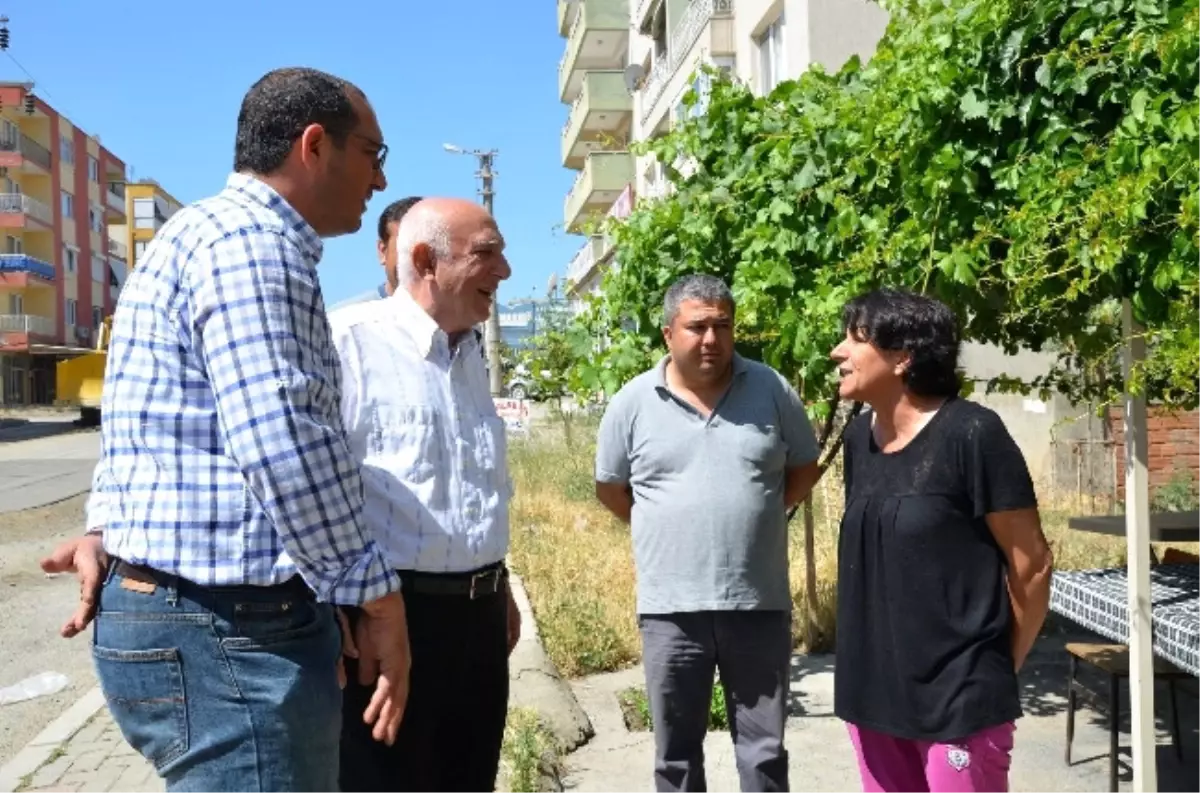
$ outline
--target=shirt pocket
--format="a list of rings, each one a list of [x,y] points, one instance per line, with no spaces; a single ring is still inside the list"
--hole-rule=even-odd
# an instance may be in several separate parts
[[[441,439],[441,421],[436,411],[426,406],[376,406],[372,411],[370,434],[367,439],[371,457],[375,458],[374,463],[384,468],[390,473],[410,483],[420,483],[433,478],[439,470],[444,470],[444,459],[447,453]]]
[[[499,416],[481,416],[475,430],[474,456],[476,465],[483,473],[483,479],[497,492],[507,495],[511,493],[511,484],[507,467],[507,438],[505,421]]]

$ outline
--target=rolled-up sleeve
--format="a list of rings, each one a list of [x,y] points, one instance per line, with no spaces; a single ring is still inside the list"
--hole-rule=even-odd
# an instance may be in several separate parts
[[[320,600],[356,606],[399,589],[399,579],[361,524],[364,495],[359,468],[348,447],[340,415],[337,363],[317,286],[315,268],[284,233],[264,231],[258,234],[230,235],[197,252],[188,264],[190,328],[215,399],[216,410],[229,455],[240,471],[249,490],[273,524],[290,558]]]

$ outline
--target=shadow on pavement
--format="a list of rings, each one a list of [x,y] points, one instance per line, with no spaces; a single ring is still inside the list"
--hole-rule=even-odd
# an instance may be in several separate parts
[[[1069,669],[1065,643],[1073,641],[1110,643],[1109,641],[1056,614],[1051,613],[1028,662],[1019,677],[1022,690],[1022,701],[1026,714],[1058,717],[1062,722],[1061,746],[1065,751],[1067,702],[1066,697]],[[1194,791],[1200,788],[1200,774],[1197,763],[1200,756],[1200,712],[1197,707],[1197,685],[1193,679],[1176,683],[1175,701],[1178,709],[1181,741],[1178,753],[1168,738],[1160,738],[1156,760],[1159,791]],[[1129,691],[1126,680],[1121,682],[1120,691],[1119,782],[1132,783]],[[1161,737],[1171,734],[1171,707],[1168,685],[1160,681],[1155,687],[1154,702],[1157,727]],[[1086,723],[1107,733],[1109,726],[1108,713],[1080,701],[1076,711],[1076,730]],[[1085,686],[1107,698],[1107,676],[1081,663],[1078,678]],[[1108,753],[1083,755],[1076,752],[1071,764],[1100,763],[1107,771]]]
[[[31,440],[89,429],[82,427],[78,420],[60,419],[35,420],[25,419],[0,419],[0,444]]]

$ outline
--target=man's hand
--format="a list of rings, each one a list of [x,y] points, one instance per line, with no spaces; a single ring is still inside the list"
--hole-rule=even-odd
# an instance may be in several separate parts
[[[519,610],[512,593],[511,584],[506,582],[507,610],[507,636],[508,644],[507,649],[510,656],[518,642],[521,634],[521,616]]]
[[[394,593],[364,605],[356,628],[354,645],[358,656],[359,682],[366,687],[375,681],[376,689],[364,715],[364,723],[373,724],[373,738],[390,746],[394,743],[408,698],[411,658],[404,601],[399,593]]]
[[[60,629],[60,634],[65,638],[71,638],[83,631],[91,622],[95,615],[100,590],[106,575],[109,560],[103,548],[101,534],[88,534],[64,541],[46,558],[41,561],[40,566],[47,574],[76,573],[80,587],[80,601],[75,612]]]

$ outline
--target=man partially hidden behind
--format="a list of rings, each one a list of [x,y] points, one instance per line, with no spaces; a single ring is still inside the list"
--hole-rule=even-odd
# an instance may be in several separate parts
[[[169,790],[330,790],[336,787],[341,711],[339,632],[330,602],[363,607],[362,631],[355,637],[375,694],[355,719],[372,725],[373,740],[393,741],[408,688],[408,644],[400,581],[362,519],[364,499],[360,470],[343,433],[338,401],[340,372],[316,274],[324,237],[355,232],[371,194],[386,187],[382,169],[387,151],[373,110],[360,90],[336,77],[309,69],[282,69],[267,74],[248,91],[239,114],[233,173],[221,193],[179,211],[158,233],[124,287],[116,313],[104,386],[102,451],[87,512],[88,537],[62,544],[42,566],[51,571],[77,570],[82,577],[80,609],[62,631],[75,636],[91,619],[98,571],[108,570],[98,598],[92,651],[105,699],[125,739],[155,766]]]
[[[816,442],[802,401],[785,380],[769,367],[734,353],[734,300],[725,283],[708,275],[690,275],[673,284],[665,294],[663,334],[669,353],[655,368],[636,377],[614,396],[601,422],[596,455],[596,492],[600,501],[621,520],[631,523],[638,585],[637,604],[647,688],[656,742],[655,783],[657,791],[706,790],[703,752],[716,668],[723,683],[742,790],[788,790],[787,756],[784,745],[791,646],[791,602],[787,568],[787,509],[806,498],[818,478]]]
[[[359,663],[348,659],[339,784],[344,791],[491,791],[495,786],[508,703],[508,656],[519,633],[519,615],[508,588],[507,570],[509,485],[504,421],[496,415],[474,326],[487,318],[496,288],[511,274],[496,221],[478,204],[461,199],[426,198],[404,216],[394,236],[396,287],[391,297],[341,308],[329,317],[343,372],[342,413],[353,455],[362,462],[366,496],[364,520],[402,580],[412,655],[411,694],[394,747],[378,744],[359,715],[371,696],[370,679],[358,679]]]
[[[384,269],[386,279],[376,287],[341,301],[329,309],[330,314],[348,306],[364,303],[385,298],[393,294],[397,287],[395,239],[399,224],[407,212],[420,201],[421,197],[405,197],[389,204],[380,215],[377,224],[377,255],[379,263]]]

